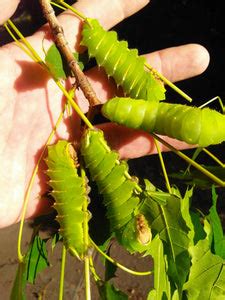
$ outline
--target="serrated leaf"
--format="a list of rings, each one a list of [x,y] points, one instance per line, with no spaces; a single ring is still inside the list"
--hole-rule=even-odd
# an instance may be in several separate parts
[[[190,213],[192,222],[194,229],[194,244],[195,244],[200,240],[205,238],[206,236],[206,232],[204,230],[203,226],[201,222],[201,218],[200,214],[195,212],[192,212]]]
[[[204,239],[206,236],[206,234],[201,223],[201,215],[198,213],[190,211],[190,201],[192,196],[193,190],[194,189],[189,189],[191,190],[187,190],[181,202],[181,209],[182,215],[189,229],[190,230],[188,234],[190,241],[190,246],[196,244],[200,239]]]
[[[115,288],[113,284],[112,284],[107,281],[105,282],[98,283],[98,287],[100,295],[102,300],[128,300],[128,296],[126,294],[119,290]]]
[[[181,209],[181,203],[182,199],[170,194],[161,192],[163,201],[159,201],[159,191],[156,199],[156,202],[154,198],[154,193],[150,194],[152,195],[148,197],[147,196],[140,209],[140,212],[144,214],[150,226],[153,233],[158,233],[161,240],[164,241],[164,252],[167,256],[168,264],[168,274],[170,278],[174,283],[176,288],[180,290],[182,286],[185,281],[189,271],[190,261],[190,257],[188,251],[188,249],[190,242],[188,235],[189,230],[182,216]],[[164,195],[167,194],[167,197]],[[165,202],[165,198],[166,200],[166,205]]]
[[[157,192],[157,196],[155,200],[154,193],[152,193],[146,197],[139,212],[143,213],[146,218],[147,219],[153,233],[154,232],[159,233],[160,239],[166,242],[171,251],[172,255],[174,258],[180,253],[187,250],[189,245],[188,231],[190,231],[186,225],[181,213],[181,200],[177,197],[170,194],[161,192],[162,198],[159,202],[160,192]],[[162,204],[158,203],[164,203]]]
[[[215,187],[212,187],[212,206],[209,211],[210,211],[209,215],[210,223],[212,227],[213,239],[213,247],[214,253],[225,259],[225,238],[223,232],[223,230],[219,216],[217,212],[217,207],[216,209],[217,201],[217,196],[216,192]]]
[[[203,240],[200,240],[196,245],[191,247],[190,251],[192,258],[192,265],[190,269],[190,273],[188,281],[184,285],[183,289],[186,293],[187,299],[193,300],[202,299],[214,300],[216,299],[220,300],[225,299],[225,262],[222,258],[217,255],[212,254],[210,247],[210,243],[208,236]]]
[[[193,189],[189,189],[191,190],[187,190],[181,202],[181,210],[182,216],[185,221],[187,226],[188,226],[189,230],[188,235],[190,241],[190,245],[193,245],[194,241],[195,231],[192,221],[190,213],[190,200],[192,196],[193,192]]]
[[[154,239],[152,241],[147,252],[145,253],[151,255],[154,261],[154,289],[149,292],[147,300],[155,300],[170,299],[170,284],[169,279],[167,273],[167,260],[165,255],[164,254],[163,246],[162,242],[159,237],[159,235],[156,235]]]
[[[170,279],[171,285],[171,293],[174,293],[175,289],[177,289],[179,294],[181,294],[183,285],[186,281],[189,273],[190,267],[190,256],[188,252],[189,251],[185,251],[176,256],[175,261],[171,256],[169,253],[167,258],[168,262],[168,275]]]
[[[144,181],[145,189],[147,192],[151,192],[156,191],[156,188],[148,179],[144,178]]]

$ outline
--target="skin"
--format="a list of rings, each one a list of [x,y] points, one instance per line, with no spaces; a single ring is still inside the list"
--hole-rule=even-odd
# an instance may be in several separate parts
[[[31,175],[44,144],[56,121],[62,109],[63,99],[60,91],[53,81],[39,65],[35,63],[13,43],[0,48],[1,73],[0,88],[0,159],[1,163],[0,174],[0,227],[6,227],[19,221],[23,204],[24,194],[27,188]],[[209,61],[209,55],[205,48],[196,44],[191,44],[167,49],[146,55],[148,62],[171,81],[176,82],[200,74],[207,68]],[[109,6],[107,0],[81,0],[76,3],[76,8],[89,17],[98,18],[101,24],[107,29],[133,14],[146,5],[149,1],[143,0],[117,0],[111,1]],[[119,151],[122,158],[130,158],[155,153],[155,148],[151,137],[145,133],[122,128],[111,124],[105,124],[101,126],[104,130],[110,144]],[[45,182],[46,178],[43,174],[46,167],[42,162],[32,190],[26,217],[30,218],[42,213],[46,213],[49,209],[50,204],[48,200],[39,197],[45,193],[47,188]],[[114,94],[115,87],[111,80],[109,82],[104,72],[98,69],[93,69],[86,73],[99,98],[104,102]],[[70,46],[74,49],[78,46],[77,39],[79,40],[80,21],[70,13],[64,13],[59,18]],[[52,42],[47,25],[27,39],[43,58],[42,41],[44,37],[44,48],[48,49]],[[78,123],[74,115],[72,127],[67,117],[66,117],[57,131],[56,138],[73,139],[79,137]],[[1,8],[5,15],[1,17],[0,21],[4,22],[15,11],[18,1],[13,0],[1,2]],[[80,90],[77,94],[78,103],[85,113],[88,109],[87,102]],[[168,139],[174,146],[181,149],[187,148],[187,144]]]

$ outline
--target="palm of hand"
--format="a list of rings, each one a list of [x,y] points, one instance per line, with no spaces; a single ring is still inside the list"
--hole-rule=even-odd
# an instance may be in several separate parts
[[[63,95],[54,82],[40,66],[32,61],[18,48],[13,43],[0,49],[1,72],[0,91],[0,112],[1,118],[0,122],[1,156],[1,181],[0,228],[19,221],[22,208],[24,195],[33,170],[49,134],[54,126],[63,106]],[[152,61],[152,65],[172,81],[180,80],[201,73],[208,64],[208,55],[203,47],[195,45],[187,45],[156,52],[148,56],[148,61]],[[147,134],[138,133],[117,127],[122,140],[129,133],[131,137],[129,144],[119,143],[112,133],[113,125],[105,125],[104,128],[113,146],[118,149],[123,157],[131,156],[140,156],[150,152],[152,147],[151,140]],[[31,198],[27,212],[27,217],[31,217],[47,210],[49,206],[44,200],[40,200],[38,195],[42,195],[46,190],[45,179],[43,173],[44,163],[42,163],[32,191]],[[102,71],[92,70],[87,73],[100,99],[104,101],[108,95],[113,94],[114,85],[108,82],[107,78]],[[79,26],[79,21],[63,16],[61,22],[69,36],[69,40],[73,45]],[[79,136],[77,126],[75,132],[69,123],[66,117],[57,131],[56,138],[66,138]],[[98,17],[104,24],[104,17],[100,13],[101,2],[96,6],[92,4],[84,4],[83,11]],[[37,50],[41,48],[42,39],[46,32],[46,26],[29,40]],[[105,20],[107,26],[113,25],[127,15],[125,9],[118,18],[118,6],[114,16],[112,8],[108,8],[112,16],[111,20]],[[79,102],[84,103],[83,95],[78,91]],[[70,31],[71,25],[71,19],[74,24],[74,29]],[[96,78],[101,80],[101,84],[97,83]],[[134,4],[133,13],[137,10]],[[46,44],[50,44],[51,40],[47,40]],[[78,4],[82,7],[83,0]],[[181,71],[175,73],[175,69]],[[103,11],[106,16],[107,12]]]

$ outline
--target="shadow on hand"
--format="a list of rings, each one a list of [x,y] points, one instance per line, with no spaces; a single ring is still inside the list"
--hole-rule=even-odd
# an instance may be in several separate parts
[[[35,89],[42,88],[46,86],[47,82],[51,77],[50,76],[38,63],[34,62],[21,61],[17,61],[17,63],[21,68],[21,73],[19,77],[16,80],[14,84],[14,88],[19,92],[35,90]]]

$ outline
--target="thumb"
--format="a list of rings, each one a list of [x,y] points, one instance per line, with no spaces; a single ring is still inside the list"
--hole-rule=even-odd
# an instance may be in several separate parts
[[[16,10],[17,7],[20,1],[21,0],[1,0],[1,11],[2,13],[0,15],[0,25],[4,23],[5,21],[11,17]]]

